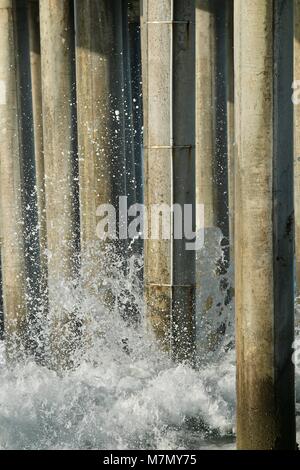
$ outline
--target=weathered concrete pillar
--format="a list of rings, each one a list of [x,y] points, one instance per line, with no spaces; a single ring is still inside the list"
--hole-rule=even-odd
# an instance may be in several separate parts
[[[45,181],[47,237],[48,283],[50,334],[50,346],[53,366],[59,368],[68,365],[71,346],[70,335],[72,312],[67,312],[65,308],[65,294],[68,283],[74,279],[76,268],[75,255],[77,227],[74,172],[75,166],[76,141],[73,124],[74,114],[74,89],[75,85],[73,68],[74,64],[73,31],[71,3],[67,0],[40,0],[40,23],[41,45],[43,129]]]
[[[25,0],[18,0],[15,4],[16,27],[17,41],[17,69],[18,79],[20,142],[22,187],[22,195],[24,238],[24,249],[26,280],[27,324],[26,329],[27,345],[28,351],[40,356],[41,350],[40,351],[41,340],[37,337],[43,319],[41,317],[41,292],[45,291],[45,286],[40,285],[40,254],[37,203],[34,140],[31,76],[29,26],[27,19],[28,15],[28,2]]]
[[[196,199],[199,204],[204,204],[205,218],[205,227],[217,227],[216,190],[214,173],[215,163],[215,148],[216,144],[215,133],[215,119],[216,87],[215,80],[216,58],[216,45],[215,16],[214,1],[204,0],[197,0],[196,3]]]
[[[141,48],[147,51],[146,67],[142,69],[145,81],[145,68],[147,74],[146,81],[148,90],[144,104],[147,141],[143,141],[146,149],[145,160],[145,196],[147,205],[149,238],[145,244],[145,284],[147,317],[156,335],[167,349],[171,349],[174,357],[178,359],[189,359],[193,356],[194,342],[194,325],[195,287],[194,272],[195,252],[186,250],[186,238],[175,239],[172,217],[170,224],[170,239],[163,239],[162,233],[158,239],[151,239],[154,234],[154,217],[151,213],[151,206],[163,204],[170,205],[178,204],[183,211],[184,204],[194,204],[194,152],[195,142],[194,119],[194,5],[194,1],[178,2],[167,0],[158,3],[150,0],[143,2],[143,16],[147,10],[147,32],[142,34],[142,39],[148,43]],[[166,214],[160,218],[166,223]]]
[[[35,169],[37,204],[40,254],[41,291],[46,293],[47,261],[46,250],[47,246],[46,233],[46,212],[44,172],[43,137],[42,114],[42,95],[41,72],[40,32],[39,11],[39,4],[38,0],[28,0],[28,20],[29,42],[31,82],[32,100],[32,111],[33,121],[34,143]]]
[[[116,2],[113,8],[109,0],[76,0],[76,65],[77,87],[78,128],[80,191],[81,217],[81,234],[82,248],[97,239],[96,230],[98,219],[95,211],[100,204],[117,203],[116,197],[125,195],[126,165],[125,167],[123,116],[124,112],[122,103],[123,67],[121,51],[118,43],[122,37],[122,25],[118,24],[115,11],[121,8],[121,2]]]
[[[125,67],[123,51],[124,32],[122,15],[123,3],[119,0],[113,3],[108,0],[76,0],[75,5],[76,35],[76,59],[79,165],[80,201],[81,236],[81,268],[82,278],[89,295],[101,300],[111,308],[117,304],[118,293],[107,287],[105,268],[108,259],[112,260],[112,251],[116,252],[125,262],[127,250],[127,239],[115,240],[112,248],[110,238],[100,240],[97,227],[101,220],[101,214],[97,210],[102,204],[112,204],[116,211],[117,236],[122,222],[118,217],[119,197],[127,195],[127,159],[126,149],[130,148],[130,142],[126,143],[125,118],[126,107],[124,77]]]
[[[22,201],[19,114],[18,84],[16,60],[16,26],[12,0],[0,0],[0,7],[0,118],[1,122],[0,143],[0,177],[1,253],[3,293],[4,308],[5,334],[8,357],[12,359],[20,354],[24,346],[24,335],[26,323],[25,278],[25,267],[23,237]]]
[[[225,301],[222,283],[222,277],[228,268],[229,254],[228,182],[228,168],[227,155],[228,151],[227,128],[227,100],[228,96],[227,83],[227,36],[226,11],[229,3],[215,0],[197,0],[195,4],[196,8],[196,203],[204,206],[204,249],[197,253],[197,274],[196,279],[197,291],[197,345],[199,354],[203,356],[219,347],[226,327],[227,317],[223,314]],[[202,220],[197,218],[197,228],[201,229]]]
[[[300,297],[300,105],[299,94],[300,78],[300,4],[299,0],[295,0],[294,5],[294,85],[295,89],[294,116],[294,191],[295,213],[295,247],[296,251],[295,255],[296,259],[296,274],[297,296]]]
[[[147,12],[148,2],[143,0],[139,0],[140,14],[140,51],[141,61],[142,103],[142,121],[143,125],[141,139],[142,146],[141,153],[142,151],[141,168],[141,177],[143,188],[141,201],[147,206],[147,192],[145,187],[145,183],[147,180],[147,148],[148,136],[147,138],[148,122],[147,116],[148,110],[148,68],[147,70],[148,55],[147,50],[148,44],[147,33],[148,35],[147,18]],[[146,246],[146,242],[144,242],[144,251]],[[137,202],[141,202],[139,198]]]
[[[112,308],[118,305],[118,292],[107,286],[107,275],[105,271],[108,261],[112,259],[113,253],[117,253],[124,269],[127,252],[127,239],[114,240],[112,245],[111,237],[100,239],[97,228],[101,220],[101,212],[96,210],[105,204],[112,204],[116,211],[117,237],[120,233],[119,228],[124,222],[118,218],[119,197],[127,195],[127,184],[130,179],[127,171],[128,161],[133,156],[130,134],[131,129],[125,129],[125,120],[130,121],[124,76],[126,69],[123,47],[124,35],[123,2],[119,0],[112,2],[108,0],[75,0],[76,42],[76,70],[79,161],[80,210],[81,230],[81,270],[82,280],[90,297],[94,296],[96,303],[100,301]],[[87,333],[88,343],[90,335]]]
[[[234,205],[235,183],[234,185],[235,177],[234,152],[235,148],[234,143],[234,69],[234,62],[233,57],[234,53],[233,48],[233,0],[226,0],[226,78],[227,120],[226,118],[227,128],[227,151],[228,165],[227,163],[228,171],[228,206],[229,228],[229,239],[230,251],[229,256],[231,265],[234,263]]]
[[[210,234],[213,229],[219,228],[222,232],[224,237],[228,240],[228,200],[227,159],[228,146],[227,139],[227,99],[228,95],[227,88],[227,41],[228,35],[226,18],[229,7],[229,2],[220,2],[213,0],[196,0],[196,195],[197,203],[204,204],[205,218],[205,227]]]
[[[242,449],[295,449],[295,412],[294,369],[291,358],[294,329],[293,254],[294,249],[293,196],[293,112],[291,98],[291,85],[293,77],[293,2],[286,0],[234,0],[235,53],[235,123],[237,151],[236,156],[235,245],[236,277],[237,416],[237,448]]]
[[[148,44],[147,33],[148,35],[147,18],[147,13],[148,1],[140,0],[140,28],[141,50],[142,74],[142,84],[143,106],[143,142],[147,144],[147,130],[148,128],[147,117],[148,103],[147,105],[148,87],[148,74],[147,67],[148,55],[147,50]],[[144,160],[146,160],[147,149],[144,147]],[[144,167],[144,176],[146,170]],[[146,192],[144,196],[146,199]]]

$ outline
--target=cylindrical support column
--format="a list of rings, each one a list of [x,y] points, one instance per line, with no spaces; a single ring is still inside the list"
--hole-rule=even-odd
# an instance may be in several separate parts
[[[140,191],[141,199],[137,202],[143,202],[146,207],[147,205],[147,192],[145,187],[145,183],[147,180],[147,139],[148,121],[147,117],[148,107],[148,72],[147,67],[148,55],[147,51],[148,43],[147,34],[148,30],[147,25],[147,10],[148,2],[143,0],[139,0],[140,18],[140,38],[141,76],[142,104],[142,112],[141,114],[142,122],[141,145],[142,143],[141,154],[141,167],[142,191]],[[143,247],[145,251],[145,241]]]
[[[96,211],[101,204],[116,203],[116,196],[125,196],[125,185],[119,182],[126,179],[126,168],[124,162],[124,139],[123,118],[124,112],[120,97],[122,93],[123,79],[123,68],[121,51],[117,49],[118,45],[117,35],[122,35],[122,25],[115,26],[116,16],[114,12],[114,8],[121,7],[121,2],[117,2],[113,9],[110,1],[106,0],[76,0],[76,66],[77,88],[78,130],[80,188],[81,222],[81,238],[83,250],[97,239],[96,230],[98,219]],[[120,186],[124,188],[124,193],[119,192]]]
[[[44,166],[43,143],[42,106],[41,62],[40,40],[39,4],[38,0],[28,0],[28,20],[29,42],[31,82],[32,98],[32,107],[34,142],[35,168],[37,202],[40,254],[41,294],[46,292],[47,261],[46,252],[47,245],[46,234],[46,213],[45,190],[45,175]]]
[[[198,251],[196,260],[197,312],[197,346],[199,354],[203,356],[220,346],[227,325],[225,301],[220,303],[219,298],[225,295],[221,276],[225,274],[228,267],[229,255],[228,181],[227,101],[227,46],[226,11],[228,7],[228,1],[221,2],[214,0],[197,0],[195,4],[196,8],[196,203],[204,206],[204,250]],[[200,218],[196,223],[199,230],[203,222]]]
[[[148,76],[147,65],[148,55],[147,51],[148,43],[147,35],[148,31],[147,24],[147,11],[148,1],[140,0],[140,29],[141,51],[141,56],[142,80],[142,84],[143,106],[143,142],[147,144],[147,130],[148,128],[147,117],[148,103],[147,105],[148,87]],[[144,161],[146,158],[146,150],[144,147]],[[146,194],[143,196],[146,197]]]
[[[147,39],[147,45],[142,44],[142,50],[147,51],[146,67],[142,69],[144,75],[146,70],[147,95],[144,104],[147,141],[144,141],[146,151],[145,158],[145,196],[147,207],[149,239],[145,243],[145,285],[147,318],[156,335],[167,349],[171,349],[176,359],[189,359],[193,356],[194,342],[194,326],[195,286],[194,275],[195,251],[186,249],[186,240],[184,235],[176,239],[173,223],[175,213],[170,220],[170,238],[165,240],[161,233],[158,240],[154,238],[156,211],[155,205],[166,205],[160,218],[164,224],[173,204],[184,212],[184,204],[194,204],[194,159],[195,137],[194,112],[194,62],[195,58],[194,43],[194,1],[178,2],[171,0],[155,1],[143,1],[143,16],[147,10],[147,32],[142,34],[142,39]]]
[[[49,317],[50,321],[50,340],[51,360],[54,367],[68,366],[70,342],[70,333],[72,312],[66,312],[64,294],[67,290],[68,284],[75,276],[76,217],[75,186],[74,180],[75,156],[76,149],[74,147],[75,138],[73,125],[74,93],[74,65],[73,30],[71,4],[68,0],[40,0],[41,67],[42,77],[43,142],[44,149],[47,241],[48,276]]]
[[[234,145],[234,62],[233,57],[234,53],[233,48],[233,0],[226,0],[226,78],[227,120],[226,118],[227,126],[227,149],[228,165],[227,163],[228,171],[228,206],[229,228],[229,241],[230,251],[229,255],[230,263],[234,264],[234,197],[235,193],[234,174],[235,174],[234,153],[235,146]]]
[[[0,119],[1,123],[0,142],[0,177],[1,253],[4,308],[5,334],[8,357],[13,358],[23,351],[24,344],[24,329],[26,325],[25,268],[23,237],[21,167],[20,151],[18,83],[16,61],[16,29],[12,0],[0,0],[0,7]]]
[[[294,191],[295,213],[295,240],[296,274],[297,296],[300,297],[300,102],[299,98],[300,76],[300,0],[295,0],[294,5],[294,85],[295,89],[294,112],[294,158]]]
[[[206,0],[197,0],[196,3],[196,199],[199,204],[204,204],[205,227],[217,227],[216,190],[214,173],[215,163],[215,115],[216,95],[215,75],[216,63],[216,34],[214,1]]]
[[[236,178],[235,220],[236,306],[237,392],[237,445],[239,449],[295,449],[295,408],[294,369],[291,358],[294,329],[293,260],[294,250],[293,179],[293,113],[291,97],[291,86],[293,75],[293,3],[288,0],[234,0],[235,53],[235,86]]]
[[[42,318],[41,317],[41,291],[46,289],[40,285],[40,255],[36,187],[35,163],[34,146],[33,119],[31,83],[30,51],[29,38],[29,25],[27,20],[28,14],[28,4],[27,0],[19,0],[14,3],[15,8],[17,39],[17,62],[19,97],[19,116],[20,138],[22,188],[22,195],[24,238],[24,251],[26,274],[26,288],[27,292],[26,299],[27,305],[28,319],[26,330],[28,350],[39,356],[41,355],[41,342],[38,336],[41,329]]]
[[[76,0],[75,5],[76,39],[76,68],[79,168],[81,239],[81,272],[84,285],[91,295],[112,307],[115,303],[116,295],[106,287],[105,266],[112,253],[111,238],[99,239],[97,227],[101,219],[98,209],[101,205],[112,204],[116,212],[116,228],[119,228],[118,212],[119,196],[126,196],[126,172],[127,168],[126,155],[125,115],[122,5],[122,1],[96,0]],[[116,248],[121,256],[126,256],[126,240],[121,240]]]

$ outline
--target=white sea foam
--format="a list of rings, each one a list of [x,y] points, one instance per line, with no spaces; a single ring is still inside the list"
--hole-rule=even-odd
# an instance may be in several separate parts
[[[214,442],[218,437],[227,436],[232,432],[234,417],[234,369],[232,353],[221,363],[199,371],[195,371],[185,365],[172,365],[169,360],[147,345],[131,357],[123,351],[120,344],[120,350],[105,350],[97,365],[86,363],[60,377],[54,372],[33,362],[17,366],[12,369],[2,365],[0,372],[0,449],[90,448],[111,449],[144,448],[160,448],[171,449],[198,448]]]
[[[160,351],[144,323],[142,309],[142,297],[137,272],[141,266],[133,256],[129,263],[129,270],[123,270],[117,256],[103,261],[101,273],[107,269],[105,280],[98,279],[90,263],[83,267],[83,278],[88,280],[87,269],[94,277],[98,292],[86,288],[86,283],[62,286],[58,296],[61,302],[65,295],[69,300],[68,310],[73,311],[76,304],[80,320],[88,319],[86,330],[89,346],[85,352],[77,351],[76,361],[77,367],[60,374],[29,359],[10,367],[5,364],[4,344],[0,342],[0,449],[75,449],[79,448],[108,449],[202,449],[234,448],[235,398],[235,356],[232,348],[218,346],[217,351],[195,369],[183,364],[173,364],[168,356]],[[108,288],[115,302],[109,308],[102,303],[101,296]],[[140,321],[130,322],[126,313],[129,304],[134,306],[134,311],[139,313]],[[297,398],[300,399],[300,376],[297,375]],[[298,417],[298,431],[300,424]]]

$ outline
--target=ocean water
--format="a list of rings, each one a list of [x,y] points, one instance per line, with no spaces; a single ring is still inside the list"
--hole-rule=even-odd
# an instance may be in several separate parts
[[[81,448],[108,449],[194,449],[206,447],[233,446],[234,406],[234,367],[232,354],[228,356],[224,362],[196,371],[184,365],[172,365],[167,357],[163,357],[142,338],[143,346],[130,357],[121,350],[104,350],[97,364],[85,363],[60,377],[55,372],[31,362],[8,369],[2,361],[0,373],[0,449],[76,449]]]
[[[76,312],[81,320],[88,318],[84,331],[87,340],[85,349],[74,349],[74,368],[58,373],[45,365],[38,364],[28,357],[12,366],[5,363],[4,343],[0,341],[0,449],[181,449],[235,449],[235,357],[232,334],[232,308],[223,308],[224,318],[227,329],[215,351],[204,357],[199,346],[197,367],[193,369],[186,364],[174,364],[166,354],[160,351],[143,318],[143,299],[139,271],[141,264],[137,256],[131,256],[127,271],[123,269],[118,257],[106,256],[102,271],[108,268],[104,278],[93,280],[97,290],[88,289],[85,283],[61,283],[57,296],[65,311]],[[226,297],[223,287],[218,290],[213,286],[214,297],[220,296],[220,300],[211,304],[220,309],[221,296]],[[133,322],[128,320],[128,304],[132,305],[140,320]],[[114,301],[107,305],[104,297],[108,289]],[[82,278],[86,278],[92,264],[88,263],[83,269]],[[297,398],[300,403],[300,377],[297,372]]]

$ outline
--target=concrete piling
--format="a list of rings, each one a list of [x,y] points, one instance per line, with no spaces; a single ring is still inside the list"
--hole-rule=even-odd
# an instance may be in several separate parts
[[[282,0],[251,0],[247,1],[235,0],[234,5],[235,49],[235,109],[236,153],[235,246],[236,274],[235,278],[236,304],[237,394],[237,449],[295,449],[295,414],[294,367],[291,359],[294,330],[293,254],[294,246],[293,199],[293,113],[291,97],[291,86],[293,75],[293,2]]]
[[[70,286],[76,274],[76,235],[78,230],[76,212],[76,177],[74,173],[76,153],[76,130],[74,130],[75,90],[74,71],[73,22],[71,3],[67,0],[40,0],[41,66],[42,84],[43,138],[46,206],[47,246],[48,294],[49,309],[51,364],[58,369],[69,365],[69,358],[71,351],[70,329],[72,324],[72,312],[66,311],[65,306],[64,292],[68,292],[67,286]]]
[[[6,349],[8,358],[13,360],[21,355],[24,350],[24,335],[27,321],[24,246],[24,232],[22,208],[22,185],[20,145],[20,136],[18,82],[17,65],[16,60],[17,46],[15,15],[13,0],[0,0],[0,7],[0,118],[1,122],[0,143],[0,195],[1,207],[0,211],[2,280]]]
[[[34,143],[35,169],[36,190],[37,204],[37,209],[39,240],[41,283],[41,294],[46,292],[47,274],[47,260],[46,251],[47,247],[46,226],[45,176],[43,149],[42,100],[41,65],[40,36],[39,8],[39,4],[38,0],[28,0],[28,20],[29,42],[31,82],[32,104]]]
[[[228,140],[229,123],[228,104],[228,40],[229,32],[226,19],[230,9],[229,1],[220,2],[213,0],[197,0],[195,4],[196,8],[196,147],[196,203],[204,207],[204,250],[197,252],[196,267],[197,317],[197,345],[199,353],[203,357],[208,353],[217,349],[222,340],[226,324],[226,318],[223,314],[223,306],[219,307],[215,301],[214,285],[219,284],[219,293],[223,289],[221,276],[225,274],[229,264],[229,230],[228,193],[230,173],[228,169],[228,153],[229,149]],[[197,228],[201,229],[202,220],[197,218]]]
[[[142,33],[142,40],[148,41],[141,47],[147,53],[146,64],[142,74],[147,73],[146,82],[147,89],[144,107],[147,141],[144,140],[145,151],[145,196],[148,212],[148,225],[150,232],[155,218],[151,215],[151,206],[162,204],[172,205],[177,203],[183,211],[184,204],[194,204],[194,150],[195,146],[194,103],[194,6],[192,1],[182,2],[166,0],[161,2],[143,1],[143,17],[147,11],[147,31]],[[152,239],[151,233],[145,243],[145,285],[147,316],[150,325],[165,348],[170,350],[176,359],[192,359],[194,348],[194,327],[195,287],[194,274],[195,252],[185,249],[186,238],[178,240],[174,235],[173,217],[170,219],[170,239]]]
[[[293,84],[294,88],[294,153],[294,192],[295,214],[295,242],[296,274],[297,295],[299,298],[300,292],[300,101],[299,97],[300,79],[300,1],[295,0],[294,5],[294,80]]]

